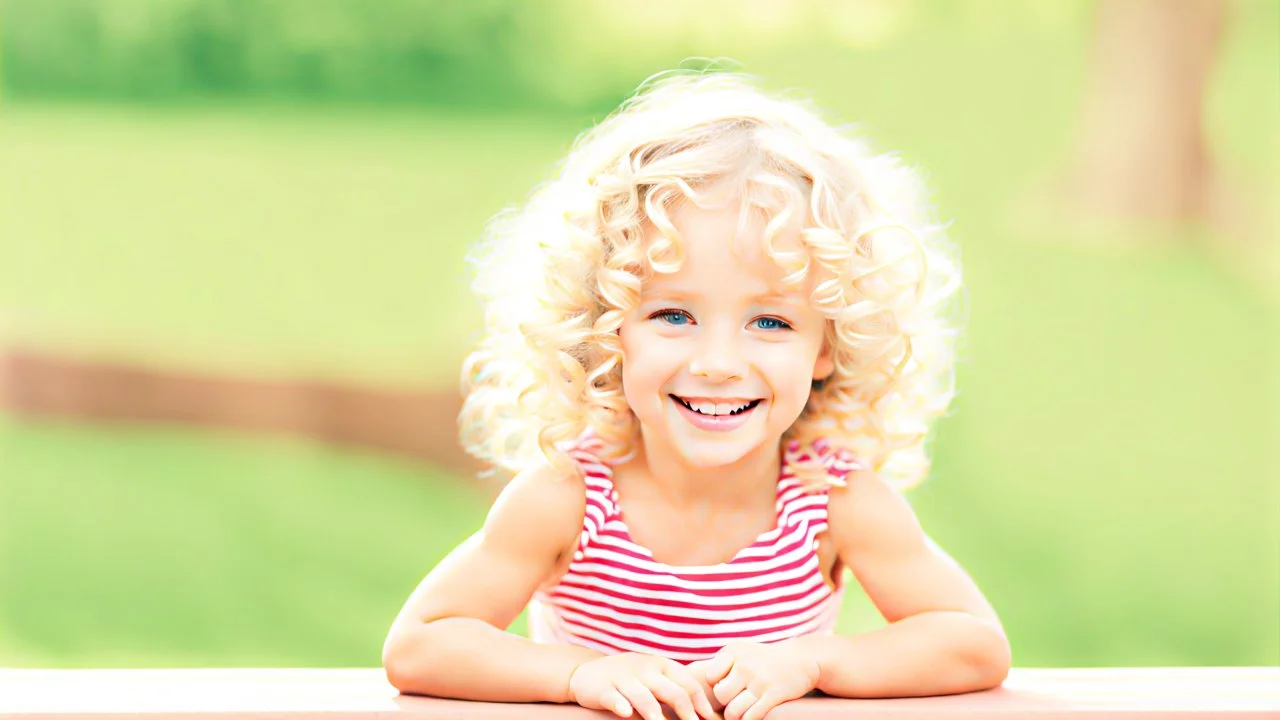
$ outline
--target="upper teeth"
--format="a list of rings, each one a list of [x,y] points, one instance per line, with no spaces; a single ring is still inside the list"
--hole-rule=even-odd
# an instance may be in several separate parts
[[[702,414],[711,415],[725,415],[745,409],[751,402],[735,404],[703,402],[688,402],[687,404],[694,410]]]

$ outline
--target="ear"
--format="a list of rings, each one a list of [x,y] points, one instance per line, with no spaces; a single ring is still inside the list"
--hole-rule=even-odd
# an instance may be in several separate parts
[[[834,370],[833,350],[828,341],[824,340],[822,347],[815,361],[813,372],[813,380],[818,381],[824,380],[828,378],[833,374]]]

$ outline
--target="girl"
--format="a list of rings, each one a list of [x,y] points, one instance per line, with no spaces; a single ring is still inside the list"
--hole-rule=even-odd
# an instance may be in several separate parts
[[[540,189],[523,210],[495,222],[479,258],[478,290],[486,304],[486,336],[465,365],[469,391],[460,419],[463,443],[472,454],[513,475],[479,531],[430,572],[404,605],[385,642],[383,661],[390,682],[403,692],[478,700],[567,702],[657,720],[665,703],[683,719],[760,720],[772,707],[816,690],[841,697],[875,697],[960,693],[998,686],[1007,674],[1011,654],[997,616],[966,573],[927,539],[899,492],[926,476],[926,431],[952,398],[952,333],[945,313],[958,288],[958,273],[939,228],[926,222],[914,178],[900,164],[837,132],[799,103],[766,94],[741,76],[673,76],[652,83],[576,144],[555,181]],[[848,569],[889,623],[859,637],[832,634]],[[503,631],[528,603],[531,640]]]

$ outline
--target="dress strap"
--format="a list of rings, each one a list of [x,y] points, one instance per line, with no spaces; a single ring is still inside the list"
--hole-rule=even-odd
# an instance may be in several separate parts
[[[589,438],[568,449],[567,453],[574,461],[583,473],[585,507],[583,528],[580,537],[578,550],[582,551],[594,542],[609,521],[619,516],[617,492],[614,487],[612,467],[602,460],[594,451]]]
[[[779,524],[784,527],[803,522],[809,525],[811,533],[815,536],[827,530],[828,522],[828,499],[831,485],[840,485],[851,472],[866,468],[849,450],[832,446],[825,438],[821,438],[803,447],[797,442],[793,441],[788,444],[783,455],[783,464],[778,491],[778,506]],[[832,482],[828,485],[817,487],[807,487],[796,475],[796,466],[810,466],[819,465]]]

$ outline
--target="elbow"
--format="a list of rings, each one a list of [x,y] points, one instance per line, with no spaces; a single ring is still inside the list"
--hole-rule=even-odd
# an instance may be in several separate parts
[[[1011,647],[1006,635],[997,623],[980,619],[977,628],[965,654],[965,663],[970,671],[972,686],[971,691],[986,690],[1000,686],[1007,678],[1012,664]]]
[[[1011,660],[1007,641],[1002,641],[1001,647],[994,649],[985,655],[975,669],[976,683],[976,690],[985,690],[995,688],[1003,684],[1007,678],[1011,669]]]
[[[424,651],[425,640],[420,634],[405,632],[403,628],[393,628],[384,644],[381,657],[383,670],[388,682],[399,691],[406,694],[430,694],[424,683],[425,679],[432,676],[431,670],[428,666],[431,653]]]
[[[413,674],[412,670],[408,667],[407,654],[404,650],[404,644],[393,630],[384,644],[381,657],[382,667],[388,682],[400,692],[408,692],[409,679]]]

